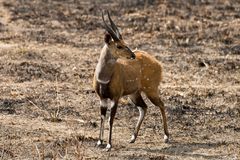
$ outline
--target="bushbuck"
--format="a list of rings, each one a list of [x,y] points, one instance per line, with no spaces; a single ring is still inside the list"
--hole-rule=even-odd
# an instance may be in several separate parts
[[[168,142],[169,135],[166,118],[164,104],[160,98],[158,91],[158,87],[162,78],[162,69],[161,65],[154,57],[143,51],[136,50],[135,52],[131,51],[127,45],[123,40],[122,36],[119,31],[117,27],[112,20],[110,16],[109,12],[107,12],[110,25],[107,24],[104,18],[104,14],[102,12],[102,18],[106,32],[105,33],[105,39],[104,37],[105,44],[102,49],[99,60],[97,64],[93,80],[93,86],[96,92],[100,98],[100,111],[101,115],[100,130],[99,139],[96,146],[101,146],[103,142],[104,126],[104,122],[106,114],[108,107],[108,102],[110,101],[109,131],[108,140],[106,148],[107,151],[111,149],[112,145],[111,139],[112,137],[112,129],[114,118],[116,113],[119,100],[122,96],[128,95],[132,102],[138,107],[139,111],[139,118],[131,138],[130,143],[134,143],[138,135],[139,130],[142,123],[147,110],[147,106],[142,97],[140,92],[144,92],[153,104],[159,107],[161,112],[163,122],[164,130],[164,141]]]

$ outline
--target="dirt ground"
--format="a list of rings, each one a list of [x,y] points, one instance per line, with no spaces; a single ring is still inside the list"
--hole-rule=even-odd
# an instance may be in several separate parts
[[[0,0],[0,136],[0,159],[152,159],[166,160],[185,159],[210,159],[235,160],[240,159],[240,2],[235,0],[177,0],[134,0],[130,1],[124,0],[66,0]],[[138,110],[124,98],[118,108],[113,130],[113,149],[109,152],[105,152],[100,148],[95,147],[98,138],[100,118],[99,111],[99,100],[92,87],[92,77],[103,43],[104,31],[102,27],[101,13],[102,9],[110,10],[114,21],[121,29],[122,34],[130,48],[143,50],[154,56],[162,63],[164,70],[164,78],[159,92],[166,106],[169,129],[171,136],[170,143],[164,144],[163,139],[163,130],[160,111],[147,100],[149,108],[146,118],[143,123],[137,141],[133,144],[129,144],[130,137],[138,117]],[[105,134],[109,130],[106,124]]]

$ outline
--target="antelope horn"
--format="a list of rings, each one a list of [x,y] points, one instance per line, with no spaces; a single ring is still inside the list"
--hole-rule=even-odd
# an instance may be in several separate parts
[[[117,27],[113,21],[112,20],[110,16],[109,11],[107,11],[108,17],[111,24],[112,29],[114,30],[119,39],[122,39],[122,37]]]
[[[117,35],[115,33],[112,28],[110,28],[109,24],[108,26],[104,19],[103,11],[102,13],[102,20],[103,20],[106,31],[110,34],[114,41],[119,41],[119,39]]]

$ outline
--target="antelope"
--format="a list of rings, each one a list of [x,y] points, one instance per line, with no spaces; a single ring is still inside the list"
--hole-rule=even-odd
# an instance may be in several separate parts
[[[164,104],[159,96],[158,89],[160,83],[162,79],[162,68],[160,63],[152,56],[146,52],[138,50],[131,51],[127,45],[123,40],[122,36],[119,31],[117,27],[111,18],[109,12],[107,12],[108,17],[110,24],[109,26],[104,19],[104,15],[102,12],[102,18],[104,25],[105,31],[106,29],[104,40],[105,44],[101,51],[100,57],[96,66],[93,81],[93,86],[96,92],[100,99],[100,115],[101,113],[100,130],[99,139],[96,146],[102,146],[103,141],[104,129],[104,122],[106,115],[108,107],[108,102],[110,101],[109,129],[108,140],[106,147],[106,150],[109,151],[112,146],[112,130],[114,118],[116,113],[119,100],[122,97],[128,95],[130,99],[137,107],[139,111],[139,117],[130,141],[130,143],[134,143],[138,135],[139,130],[144,118],[148,108],[141,95],[141,92],[144,92],[146,96],[154,105],[159,107],[161,112],[164,129],[164,142],[167,143],[169,138],[169,134],[168,130]]]

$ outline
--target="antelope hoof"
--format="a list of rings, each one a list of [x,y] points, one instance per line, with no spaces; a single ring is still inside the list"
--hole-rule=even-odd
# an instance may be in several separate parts
[[[169,137],[166,135],[164,135],[164,142],[167,143],[169,142]]]
[[[134,135],[132,135],[130,142],[130,143],[134,143],[136,139],[136,136]]]
[[[105,149],[106,152],[110,151],[112,146],[110,145],[112,144],[107,144],[106,148]]]

